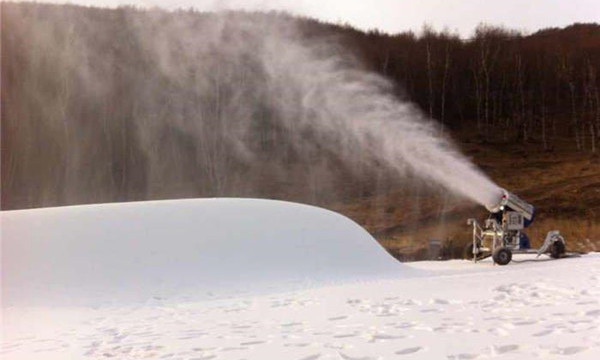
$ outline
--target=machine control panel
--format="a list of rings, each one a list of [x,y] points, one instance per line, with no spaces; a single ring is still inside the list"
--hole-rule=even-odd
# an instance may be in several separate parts
[[[519,213],[515,211],[506,211],[504,214],[503,218],[504,228],[507,230],[522,230],[524,227],[524,217]]]

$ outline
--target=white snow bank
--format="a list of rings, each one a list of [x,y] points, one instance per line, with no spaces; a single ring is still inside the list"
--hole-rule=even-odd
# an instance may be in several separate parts
[[[283,284],[307,285],[401,274],[407,267],[397,262],[361,227],[342,215],[315,207],[279,201],[248,199],[195,199],[78,206],[2,212],[1,216],[2,254],[2,306],[16,305],[98,303],[159,299],[176,295],[194,299],[222,292],[244,292],[267,286],[277,290],[287,289]]]

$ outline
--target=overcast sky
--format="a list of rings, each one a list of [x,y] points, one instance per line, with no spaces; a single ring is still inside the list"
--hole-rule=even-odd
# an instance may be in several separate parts
[[[332,22],[347,23],[362,29],[377,29],[392,33],[410,30],[419,32],[424,24],[428,24],[439,30],[446,28],[458,32],[464,37],[469,36],[480,22],[531,32],[547,27],[563,26],[577,22],[600,22],[600,0],[295,0],[173,0],[93,0],[49,1],[45,2],[67,2],[101,6],[116,6],[126,4],[145,6],[157,6],[170,9],[195,7],[200,10],[231,9],[239,8],[257,10],[283,10]]]

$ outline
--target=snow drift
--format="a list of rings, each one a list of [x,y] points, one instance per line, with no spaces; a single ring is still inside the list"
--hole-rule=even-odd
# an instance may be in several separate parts
[[[361,227],[342,215],[315,207],[279,201],[248,199],[194,199],[94,205],[2,212],[2,286],[4,306],[42,304],[73,304],[95,302],[105,303],[159,299],[176,295],[195,299],[199,297],[272,288],[279,290],[286,288],[349,280],[365,279],[375,276],[398,275],[405,267],[397,262]]]

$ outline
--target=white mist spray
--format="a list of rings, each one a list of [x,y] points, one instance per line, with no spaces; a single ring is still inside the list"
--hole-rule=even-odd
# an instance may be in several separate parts
[[[281,106],[294,111],[287,111],[282,114],[294,114],[283,122],[289,126],[304,127],[312,129],[320,135],[321,143],[349,163],[359,159],[374,164],[383,165],[401,174],[409,170],[425,180],[434,182],[457,194],[483,205],[495,203],[501,194],[501,190],[466,158],[457,151],[449,139],[440,136],[433,123],[419,110],[409,102],[399,100],[392,92],[392,84],[382,77],[363,70],[334,42],[304,41],[292,33],[279,32],[266,34],[266,45],[262,60],[266,67],[272,83],[276,84]],[[298,97],[302,98],[298,109]]]
[[[326,27],[317,28],[286,15],[236,12],[210,13],[94,9],[11,4],[2,8],[9,13],[12,49],[29,61],[12,61],[13,66],[20,76],[9,96],[20,115],[7,118],[15,132],[14,173],[8,177],[8,188],[30,203],[53,204],[195,196],[275,196],[286,198],[295,187],[336,189],[333,180],[346,175],[347,169],[363,177],[370,173],[397,174],[399,179],[408,174],[484,205],[494,203],[501,190],[453,147],[450,140],[439,135],[435,125],[409,102],[398,99],[389,81],[365,69]],[[45,178],[44,184],[26,186],[23,193],[17,184]],[[271,189],[286,183],[289,189],[275,195]],[[294,167],[294,182],[280,176]],[[308,199],[299,188],[295,198],[301,201]]]
[[[440,185],[454,193],[483,205],[493,203],[502,191],[467,159],[457,151],[449,139],[442,137],[428,118],[410,102],[400,100],[392,92],[392,84],[381,76],[365,70],[336,39],[315,36],[308,38],[302,34],[297,21],[285,15],[234,13],[213,13],[199,26],[196,19],[178,14],[174,20],[158,12],[158,18],[141,22],[137,32],[139,42],[156,62],[164,77],[185,87],[186,98],[205,98],[209,93],[214,95],[208,105],[190,104],[180,97],[170,97],[168,123],[195,137],[199,152],[211,165],[212,184],[216,187],[229,171],[220,158],[229,153],[250,163],[256,160],[252,150],[257,140],[251,130],[256,120],[256,106],[266,106],[274,115],[272,120],[289,135],[287,139],[297,152],[310,158],[316,146],[334,155],[351,168],[369,172],[381,166],[402,176],[409,171],[427,182]],[[139,128],[150,158],[155,160],[157,144],[162,135],[157,125],[148,127],[145,123]],[[164,161],[151,161],[152,168],[162,180],[165,174]],[[149,27],[157,29],[158,33],[151,37]],[[310,136],[311,142],[303,141],[305,136]],[[155,109],[156,114],[165,109]]]
[[[211,139],[217,134],[218,141],[251,161],[254,138],[248,136],[256,101],[266,103],[277,114],[274,121],[290,135],[291,143],[300,154],[310,154],[315,146],[326,150],[351,167],[359,167],[362,172],[384,167],[402,176],[409,172],[428,182],[440,185],[454,193],[483,205],[494,203],[502,191],[467,159],[456,150],[450,140],[440,135],[435,126],[422,112],[409,102],[400,100],[392,93],[392,83],[380,76],[367,71],[334,38],[307,38],[301,34],[295,21],[286,16],[245,16],[241,14],[214,14],[215,18],[201,29],[189,26],[184,22],[161,24],[161,37],[148,38],[146,32],[138,33],[141,41],[151,52],[167,77],[187,81],[183,69],[191,69],[198,81],[188,90],[192,92],[208,92],[216,90],[217,97],[225,86],[228,90],[226,97],[219,100],[219,122],[227,122],[221,130],[212,128]],[[199,116],[171,122],[187,133],[195,133],[199,143],[206,143],[206,122]],[[212,89],[202,86],[209,78],[217,79]],[[302,138],[308,134],[314,141],[307,143]],[[184,56],[175,56],[176,51],[183,51]],[[160,134],[151,134],[156,141]]]

